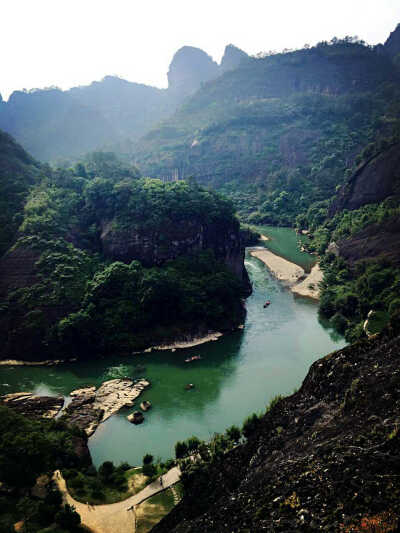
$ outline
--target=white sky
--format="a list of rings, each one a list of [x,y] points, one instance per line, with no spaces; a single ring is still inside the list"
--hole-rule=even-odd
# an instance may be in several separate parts
[[[53,84],[63,88],[89,83],[106,75],[117,75],[129,80],[163,87],[167,85],[166,73],[173,54],[183,45],[199,46],[219,62],[225,46],[231,42],[251,54],[266,50],[300,47],[306,43],[313,44],[321,40],[328,40],[334,36],[357,35],[371,44],[383,42],[400,20],[400,0],[394,0],[128,0],[0,0],[0,47],[1,53],[0,92],[5,100],[14,89],[45,87]]]

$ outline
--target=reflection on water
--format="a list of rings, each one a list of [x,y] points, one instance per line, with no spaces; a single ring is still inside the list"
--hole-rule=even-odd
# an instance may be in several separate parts
[[[0,369],[0,393],[24,390],[33,390],[41,394],[67,394],[75,388],[90,384],[98,385],[105,380],[124,377],[140,378],[145,375],[153,385],[139,398],[151,400],[153,408],[145,414],[145,422],[137,427],[126,420],[129,410],[112,417],[101,425],[89,442],[93,459],[96,465],[109,458],[117,463],[125,460],[133,464],[140,463],[145,452],[163,458],[172,457],[174,443],[195,434],[200,438],[207,438],[233,424],[240,424],[252,411],[262,411],[273,395],[289,393],[301,384],[311,363],[317,358],[344,345],[343,340],[332,335],[318,320],[316,304],[294,296],[271,276],[262,263],[255,258],[247,257],[246,262],[254,289],[246,304],[247,314],[245,329],[226,336],[219,340],[185,350],[157,352],[122,358],[118,357],[82,362],[55,367],[17,367]],[[190,364],[184,362],[186,357],[198,354],[203,358]],[[184,390],[187,383],[194,383],[195,389],[188,391]],[[272,304],[265,310],[262,305],[268,298]]]

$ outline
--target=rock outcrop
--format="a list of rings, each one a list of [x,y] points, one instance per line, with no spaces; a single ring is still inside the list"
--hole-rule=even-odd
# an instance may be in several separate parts
[[[249,57],[246,53],[232,44],[226,46],[221,62],[220,67],[220,72],[223,73],[227,71],[232,70],[238,67],[242,61]]]
[[[343,209],[354,210],[359,208],[366,204],[373,203],[377,203],[385,199],[389,196],[400,194],[400,143],[396,143],[385,150],[379,153],[371,158],[356,170],[349,180],[338,192],[329,210],[329,216],[332,216]]]
[[[185,496],[178,506],[153,529],[154,533],[185,533],[203,531],[226,533],[235,531],[302,532],[325,531],[339,532],[354,531],[396,531],[400,521],[400,479],[398,475],[400,468],[400,372],[399,368],[400,338],[399,319],[383,335],[358,343],[326,356],[313,364],[299,391],[275,404],[260,420],[258,426],[244,445],[237,446],[205,468],[196,467],[195,473],[185,473]]]
[[[144,389],[150,386],[150,383],[144,379],[137,381],[126,378],[124,379],[115,379],[104,382],[97,390],[94,386],[75,390],[70,393],[72,401],[66,408],[62,417],[67,423],[75,425],[84,430],[88,436],[92,435],[99,425],[121,409],[127,407],[132,407],[136,398],[141,394]]]
[[[134,227],[122,228],[110,221],[102,224],[101,241],[104,255],[108,258],[129,263],[133,260],[139,260],[145,266],[161,265],[167,261],[181,256],[188,255],[208,249],[212,249],[217,259],[225,263],[229,270],[241,279],[248,282],[247,273],[244,267],[244,248],[240,234],[239,224],[232,220],[232,224],[222,227],[216,224],[208,225],[198,219],[179,223],[172,221],[168,224],[164,222],[162,230],[157,231],[155,227],[150,233],[143,230],[139,231]]]
[[[344,258],[351,264],[363,259],[369,259],[378,257],[387,259],[391,264],[400,266],[400,218],[396,217],[385,221],[384,225],[370,225],[348,238],[339,242],[340,255]]]
[[[396,28],[393,32],[390,33],[389,37],[386,41],[384,45],[384,48],[389,55],[394,58],[400,54],[400,24],[398,24]]]
[[[200,84],[215,78],[219,75],[219,68],[217,63],[207,54],[201,49],[189,46],[184,46],[177,51],[174,56],[170,65],[168,73],[168,87],[170,91],[185,96],[194,92],[202,85]]]
[[[61,410],[64,404],[64,398],[61,396],[42,396],[36,395],[30,392],[22,392],[4,395],[0,397],[0,404],[4,405],[11,408],[17,412],[30,418],[38,419],[39,418],[54,418]]]
[[[140,411],[136,411],[131,414],[127,416],[127,420],[133,424],[138,425],[144,422],[144,415]]]

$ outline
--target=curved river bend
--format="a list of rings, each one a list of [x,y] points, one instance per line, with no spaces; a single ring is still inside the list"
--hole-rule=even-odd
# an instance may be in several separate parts
[[[98,385],[105,380],[124,376],[149,378],[153,386],[139,398],[151,400],[154,408],[145,414],[146,421],[141,425],[135,427],[125,419],[132,409],[120,412],[103,423],[89,441],[93,461],[97,466],[107,459],[116,462],[127,461],[131,464],[140,464],[145,453],[164,459],[174,456],[174,443],[194,435],[206,440],[215,432],[221,432],[233,424],[241,425],[244,419],[253,412],[262,412],[274,395],[290,393],[301,384],[312,362],[330,352],[344,346],[345,342],[323,327],[318,320],[316,304],[294,296],[270,275],[266,267],[258,259],[247,257],[246,264],[254,289],[246,304],[247,314],[245,329],[212,342],[191,349],[145,354],[128,358],[109,358],[91,362],[82,362],[54,367],[4,367],[0,369],[0,394],[31,390],[41,394],[67,394],[72,390],[87,384]],[[195,354],[202,355],[202,360],[185,365],[184,359]],[[195,389],[187,391],[183,388],[188,383],[195,383]],[[268,299],[272,302],[268,309],[264,309],[263,304]]]

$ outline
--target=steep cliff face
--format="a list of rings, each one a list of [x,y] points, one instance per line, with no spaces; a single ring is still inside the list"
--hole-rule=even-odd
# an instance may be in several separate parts
[[[242,61],[249,57],[246,53],[232,44],[226,46],[221,62],[220,67],[221,74],[227,71],[232,70],[238,67]]]
[[[170,65],[168,73],[168,82],[169,90],[181,95],[185,96],[190,94],[200,87],[201,83],[205,82],[217,77],[219,73],[218,65],[213,61],[211,57],[202,50],[191,46],[184,46],[177,51],[174,56]]]
[[[398,366],[400,348],[399,321],[378,338],[353,345],[329,355],[313,364],[300,390],[293,395],[277,403],[261,420],[258,427],[245,445],[238,446],[204,470],[199,468],[195,474],[186,478],[187,491],[181,503],[153,529],[154,533],[213,531],[220,533],[238,531],[302,532],[321,531],[343,532],[358,531],[397,531],[400,517],[400,504],[397,495],[400,488],[400,482],[397,473],[400,467],[399,411],[400,407],[400,374]]]
[[[396,143],[387,149],[371,158],[358,169],[349,180],[339,191],[329,210],[329,216],[333,216],[336,213],[345,209],[352,210],[357,209],[366,204],[379,202],[390,196],[400,194],[400,143]]]
[[[225,263],[229,270],[247,283],[247,274],[244,267],[244,246],[241,239],[238,223],[232,219],[232,223],[220,227],[216,224],[207,224],[200,220],[193,220],[177,222],[173,220],[166,220],[162,227],[152,227],[151,230],[138,229],[134,227],[122,228],[114,221],[102,222],[101,241],[104,255],[108,258],[129,263],[133,260],[140,260],[144,266],[159,266],[169,260],[182,256],[189,255],[208,249],[212,249],[217,259]]]
[[[385,41],[384,47],[386,51],[391,57],[396,58],[400,53],[400,24],[398,24],[396,28],[393,32],[391,32],[389,37],[386,42]]]
[[[368,226],[348,239],[343,240],[338,242],[340,256],[346,259],[351,264],[363,259],[380,258],[384,258],[394,265],[400,267],[400,220],[397,216],[386,221],[381,225],[377,225],[373,224]]]

